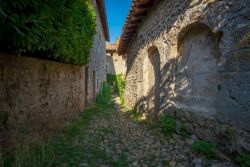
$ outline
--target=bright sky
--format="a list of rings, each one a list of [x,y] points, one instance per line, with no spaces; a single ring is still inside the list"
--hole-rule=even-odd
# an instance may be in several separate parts
[[[105,3],[107,12],[108,22],[110,37],[110,42],[113,43],[114,43],[117,37],[120,37],[122,28],[124,24],[126,17],[128,14],[132,0],[105,0]]]

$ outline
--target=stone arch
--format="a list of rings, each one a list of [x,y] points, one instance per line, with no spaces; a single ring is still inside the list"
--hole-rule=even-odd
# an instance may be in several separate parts
[[[209,29],[212,33],[212,28],[209,26],[207,24],[195,21],[196,22],[193,22],[187,25],[182,28],[178,35],[177,40],[178,50],[181,43],[187,34],[194,29],[198,27],[203,28],[201,27]]]
[[[184,108],[188,108],[196,112],[208,113],[208,115],[216,112],[216,99],[218,91],[219,83],[219,76],[218,67],[217,63],[219,55],[219,47],[218,34],[212,32],[210,28],[206,25],[201,23],[194,23],[184,28],[179,34],[178,39],[177,45],[178,51],[177,65],[176,84],[176,102],[177,106]]]
[[[160,83],[161,79],[160,62],[160,55],[158,50],[155,46],[151,46],[150,48],[149,46],[148,52],[143,61],[143,65],[142,71],[143,79],[142,83],[143,95],[145,97],[146,103],[147,117],[154,122],[157,121],[159,111],[160,107]]]

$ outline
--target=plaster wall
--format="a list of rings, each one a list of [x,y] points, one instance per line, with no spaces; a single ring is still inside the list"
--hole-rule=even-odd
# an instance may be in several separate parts
[[[28,57],[5,54],[0,53],[0,144],[6,147],[17,142],[25,142],[34,141],[54,130],[64,126],[68,120],[72,119],[75,115],[83,110],[85,106],[85,95],[84,88],[85,80],[84,67],[80,66],[72,65],[51,61]]]
[[[108,73],[116,75],[122,74],[125,75],[126,73],[127,66],[126,63],[126,57],[124,56],[118,55],[118,53],[116,52],[112,53],[113,54],[109,53],[106,53],[106,57],[107,63],[106,61],[107,73]]]

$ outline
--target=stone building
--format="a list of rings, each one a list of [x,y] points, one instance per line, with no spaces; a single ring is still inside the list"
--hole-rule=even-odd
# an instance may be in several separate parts
[[[91,51],[90,62],[88,65],[84,66],[73,65],[50,60],[39,59],[32,57],[20,56],[0,53],[0,150],[2,145],[6,147],[16,142],[16,140],[24,139],[28,141],[33,141],[46,134],[50,131],[62,126],[85,108],[85,102],[90,103],[95,100],[95,97],[101,87],[101,83],[106,80],[105,64],[106,60],[106,43],[109,39],[109,35],[105,8],[103,0],[92,0],[96,11],[97,33],[94,39],[93,46]]]
[[[97,11],[97,16],[96,21],[97,29],[96,31],[97,33],[94,39],[93,47],[91,51],[90,64],[85,67],[86,81],[85,79],[86,85],[85,89],[86,95],[86,103],[88,104],[92,103],[95,99],[97,94],[101,88],[103,82],[106,81],[106,41],[109,41],[109,35],[107,19],[105,7],[104,0],[92,0],[93,3],[96,11]]]
[[[195,134],[200,138],[216,141],[221,147],[230,153],[245,150],[250,151],[250,123],[250,20],[250,5],[249,0],[178,0],[174,1],[164,0],[153,0],[139,1],[133,0],[130,11],[124,26],[118,50],[119,54],[123,54],[127,55],[127,68],[125,98],[128,106],[135,107],[152,121],[158,121],[160,115],[166,112],[172,113],[180,120],[184,123],[188,131]]]
[[[116,39],[116,43],[114,44],[107,44],[106,47],[106,72],[109,74],[119,75],[120,74],[125,75],[126,73],[127,66],[126,61],[126,56],[119,55],[117,51],[118,51],[119,39]]]

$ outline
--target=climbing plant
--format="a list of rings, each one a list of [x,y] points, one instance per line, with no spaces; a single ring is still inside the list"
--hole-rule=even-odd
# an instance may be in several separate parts
[[[87,64],[89,57],[89,53],[91,48],[96,26],[95,20],[96,14],[90,0],[18,0],[12,1],[0,0],[0,46],[2,51],[13,52],[21,54],[24,53],[28,53],[37,56],[49,57],[64,62],[74,64]]]

